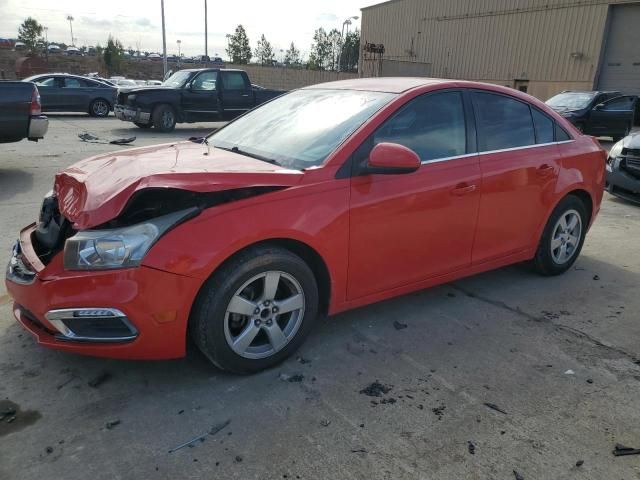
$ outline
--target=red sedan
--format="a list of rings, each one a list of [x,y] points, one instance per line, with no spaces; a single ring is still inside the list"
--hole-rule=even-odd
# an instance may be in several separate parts
[[[594,138],[580,134],[566,120],[532,97],[507,88],[470,82],[423,79],[377,78],[328,83],[294,91],[251,111],[201,141],[174,143],[100,155],[75,164],[57,175],[53,192],[45,198],[38,223],[24,228],[16,245],[5,279],[17,319],[45,346],[77,353],[117,358],[162,359],[184,356],[188,333],[215,365],[239,373],[255,372],[280,362],[299,347],[320,314],[331,314],[518,262],[529,261],[542,275],[565,273],[577,258],[602,199],[606,155]]]

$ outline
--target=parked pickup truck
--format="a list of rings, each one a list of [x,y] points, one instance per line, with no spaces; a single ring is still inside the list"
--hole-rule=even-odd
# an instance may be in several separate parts
[[[124,121],[130,121],[141,128],[152,128],[165,132],[172,131],[177,123],[189,122],[229,120],[281,94],[285,91],[257,88],[252,85],[246,72],[241,70],[210,68],[208,69],[188,69],[177,71],[158,87],[143,87],[120,90],[114,110],[115,116]]]
[[[16,142],[26,138],[32,141],[37,141],[43,138],[48,129],[48,118],[41,114],[41,105],[39,92],[35,84],[29,82],[13,81],[0,81],[0,143]]]

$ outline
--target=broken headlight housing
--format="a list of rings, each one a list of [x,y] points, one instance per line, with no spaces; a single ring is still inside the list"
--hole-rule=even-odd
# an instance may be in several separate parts
[[[192,208],[154,218],[142,223],[120,228],[81,231],[66,240],[63,258],[65,270],[98,270],[137,267],[154,243],[166,232],[183,221],[194,216],[200,210]]]

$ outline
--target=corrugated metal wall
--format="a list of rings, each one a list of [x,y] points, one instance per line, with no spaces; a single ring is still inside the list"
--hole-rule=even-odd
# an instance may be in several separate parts
[[[434,77],[473,79],[513,85],[514,79],[591,86],[597,72],[606,24],[609,3],[631,3],[627,1],[579,0],[394,0],[362,10],[362,41],[385,45],[384,58],[431,63],[431,71]]]

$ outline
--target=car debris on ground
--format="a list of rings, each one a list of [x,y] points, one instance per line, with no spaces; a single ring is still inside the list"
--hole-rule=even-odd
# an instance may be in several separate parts
[[[507,415],[507,412],[501,408],[497,405],[493,403],[485,402],[484,405],[489,408],[503,414]]]
[[[614,456],[618,456],[639,455],[640,453],[640,448],[636,448],[628,447],[618,443],[619,444],[616,444],[614,449],[612,453],[613,453]]]
[[[228,426],[231,422],[230,419],[215,425],[207,432],[192,439],[169,450],[168,453],[173,453],[185,447],[190,446],[199,441],[202,443],[207,436],[213,436]]]
[[[108,372],[103,372],[98,375],[92,379],[88,381],[88,386],[95,388],[99,387],[100,385],[109,380],[112,378],[112,374]]]

